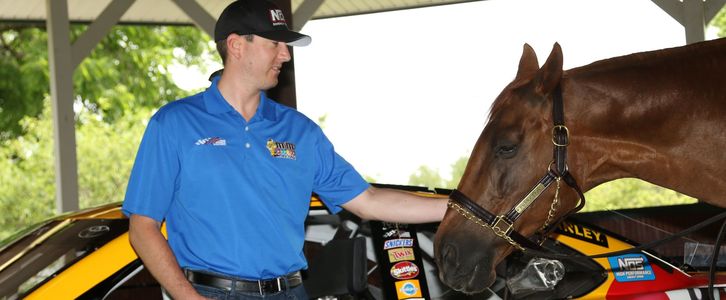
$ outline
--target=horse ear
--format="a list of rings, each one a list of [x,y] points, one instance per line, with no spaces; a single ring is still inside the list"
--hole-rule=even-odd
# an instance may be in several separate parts
[[[525,43],[523,47],[523,51],[522,55],[520,59],[518,71],[514,80],[515,81],[525,80],[530,79],[532,75],[536,73],[539,68],[538,60],[535,52],[533,48],[529,45]]]
[[[555,43],[551,52],[547,60],[537,73],[535,80],[537,93],[544,95],[549,93],[555,89],[558,84],[559,84],[563,74],[563,57],[561,48],[559,44]]]

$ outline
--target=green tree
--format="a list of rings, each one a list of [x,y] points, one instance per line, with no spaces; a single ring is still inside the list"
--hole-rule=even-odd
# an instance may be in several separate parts
[[[717,27],[719,31],[718,34],[719,37],[726,37],[726,5],[725,7],[721,9],[717,15],[713,18],[709,24],[709,26]]]
[[[318,117],[317,121],[318,125],[321,129],[325,129],[326,125],[326,123],[328,115],[327,113],[324,114]]]
[[[122,200],[131,166],[145,125],[153,110],[167,102],[193,93],[181,89],[173,83],[169,67],[175,64],[204,66],[203,61],[211,58],[214,52],[206,35],[194,27],[132,26],[116,26],[78,67],[74,74],[76,125],[79,184],[79,199],[81,208]],[[47,37],[43,28],[13,24],[0,24],[0,211],[4,211],[0,219],[0,239],[21,228],[51,216],[55,213],[55,187],[52,124],[50,111],[47,50]],[[72,39],[78,37],[86,28],[82,25],[72,25]]]
[[[4,239],[11,233],[28,225],[37,222],[54,214],[54,202],[55,194],[53,172],[53,153],[49,142],[52,138],[52,131],[49,130],[50,122],[43,123],[34,118],[27,117],[21,120],[20,125],[26,133],[12,140],[7,140],[0,142],[0,190],[0,208],[3,212],[0,221],[0,239]]]
[[[693,203],[697,202],[697,200],[669,189],[664,188],[638,179],[630,178],[625,178],[608,182],[592,189],[584,194],[587,200],[587,204],[582,211],[590,211],[611,210],[627,208],[633,208]]]
[[[452,189],[457,187],[460,181],[460,180],[464,173],[467,163],[469,159],[469,156],[462,156],[456,161],[451,165],[452,169],[451,180],[445,186]]]
[[[369,175],[368,175],[363,175],[365,181],[369,182],[370,183],[374,183],[379,181],[374,177]]]
[[[102,204],[122,201],[125,194],[127,182],[146,123],[153,112],[149,109],[140,109],[133,111],[128,111],[124,116],[117,118],[113,124],[106,123],[99,119],[95,113],[81,113],[80,117],[84,119],[84,124],[77,132],[78,171],[79,175],[79,204],[81,208],[93,207]],[[38,121],[48,123],[50,116],[43,114],[44,118]]]
[[[409,176],[409,185],[429,187],[429,188],[440,187],[444,187],[446,181],[442,178],[438,169],[433,169],[430,167],[422,165],[416,170],[416,172]]]
[[[694,203],[698,200],[674,191],[654,185],[638,179],[626,178],[607,182],[589,191],[585,195],[588,203],[582,211],[594,211],[669,205]],[[468,156],[463,156],[451,165],[452,169],[451,180],[445,180],[437,169],[422,165],[414,174],[410,175],[408,184],[412,185],[430,187],[439,187],[453,189],[457,187],[468,161]],[[560,188],[567,188],[565,184]]]
[[[444,179],[441,175],[439,170],[423,165],[418,168],[417,171],[409,176],[409,185],[422,186],[432,188],[445,188],[452,189],[457,187],[466,166],[468,160],[468,156],[462,156],[451,165],[451,173],[450,180]]]
[[[20,123],[24,133],[16,138],[0,142],[0,209],[3,213],[0,223],[0,240],[19,229],[47,218],[55,214],[54,203],[55,196],[54,159],[52,145],[52,126],[49,101],[46,99],[43,113],[37,117],[26,116]],[[134,112],[129,112],[111,124],[101,121],[95,113],[85,110],[78,114],[83,123],[77,131],[79,176],[79,193],[80,207],[85,208],[107,203],[123,201],[127,180],[145,124],[151,114],[151,110],[141,110]]]
[[[77,106],[81,105],[97,114],[104,122],[111,123],[127,112],[140,108],[155,107],[188,94],[174,84],[168,67],[174,64],[196,64],[203,67],[203,62],[212,52],[208,36],[195,27],[151,26],[115,26],[78,67],[73,77]],[[49,74],[46,30],[42,27],[14,23],[0,25],[0,92],[0,139],[8,139],[23,133],[19,121],[26,116],[37,117],[42,111],[44,98],[49,92]],[[86,31],[87,25],[71,25],[71,41]]]

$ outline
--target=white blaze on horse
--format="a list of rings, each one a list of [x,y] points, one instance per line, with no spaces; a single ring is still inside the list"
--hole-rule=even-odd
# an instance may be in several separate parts
[[[640,53],[608,59],[566,71],[562,70],[563,54],[557,43],[541,69],[533,49],[525,44],[516,77],[495,100],[487,123],[477,142],[448,211],[438,230],[435,242],[436,257],[442,281],[456,290],[472,293],[484,290],[495,281],[494,267],[514,250],[526,246],[522,238],[531,236],[546,224],[560,219],[579,204],[578,189],[569,188],[568,184],[586,191],[602,183],[620,178],[635,177],[721,207],[726,206],[726,68],[726,38],[682,47]],[[559,209],[551,209],[560,176],[568,181],[559,190]]]

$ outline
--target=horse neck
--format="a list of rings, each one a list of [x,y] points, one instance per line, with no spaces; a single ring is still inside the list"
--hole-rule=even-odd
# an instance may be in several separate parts
[[[726,197],[726,172],[720,166],[726,166],[726,159],[721,155],[715,155],[726,148],[726,134],[722,132],[726,124],[726,101],[716,101],[717,95],[726,95],[726,86],[722,82],[726,72],[726,55],[721,53],[717,65],[712,58],[708,61],[693,55],[676,57],[672,53],[654,52],[603,61],[566,72],[562,83],[566,122],[570,130],[572,143],[570,147],[570,168],[586,190],[605,182],[623,177],[635,177],[700,198],[706,197],[705,192],[715,190]]]

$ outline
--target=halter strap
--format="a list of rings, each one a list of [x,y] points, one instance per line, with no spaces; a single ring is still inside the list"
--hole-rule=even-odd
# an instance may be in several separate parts
[[[564,124],[564,109],[561,83],[556,86],[552,96],[553,98],[552,114],[553,118],[553,141],[554,147],[553,154],[553,158],[555,166],[555,170],[568,186],[575,190],[579,198],[578,204],[573,209],[553,223],[551,227],[544,230],[546,234],[557,224],[569,215],[578,211],[584,207],[585,203],[585,198],[584,194],[577,183],[574,177],[570,173],[566,163],[567,159],[567,147],[569,144],[569,132],[567,128]]]
[[[458,203],[449,202],[449,206],[457,210],[466,217],[471,218],[467,213],[470,212],[475,217],[482,221],[484,223],[480,223],[473,219],[474,222],[482,226],[487,227],[495,231],[495,233],[500,232],[504,235],[496,234],[508,241],[520,250],[531,249],[542,251],[546,251],[540,245],[520,234],[511,228],[514,221],[501,216],[496,216],[485,209],[484,209],[458,190],[453,190],[449,197]],[[508,222],[508,228],[501,228],[501,222]],[[457,203],[461,205],[461,207],[457,207]],[[466,209],[463,211],[459,208]],[[507,239],[508,237],[511,241]]]
[[[552,131],[553,136],[552,139],[554,145],[553,160],[555,163],[556,172],[562,176],[565,174],[569,174],[566,163],[567,153],[567,147],[569,144],[569,132],[567,128],[564,124],[564,112],[561,86],[559,83],[553,92],[553,104],[552,109],[553,123],[554,125]]]

